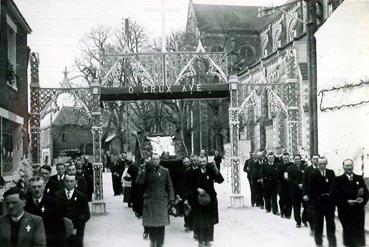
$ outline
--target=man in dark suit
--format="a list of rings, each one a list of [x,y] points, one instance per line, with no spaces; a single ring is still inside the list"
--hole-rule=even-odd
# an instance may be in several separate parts
[[[261,171],[261,175],[263,183],[264,188],[263,193],[264,191],[265,209],[268,214],[271,210],[275,215],[279,215],[278,208],[277,200],[278,186],[278,168],[277,164],[274,159],[275,157],[273,152],[269,152],[267,156],[267,162],[265,162],[262,166]]]
[[[192,191],[196,190],[196,184],[191,181],[192,177],[189,175],[193,172],[198,169],[199,165],[199,160],[197,155],[193,154],[191,154],[190,159],[190,166],[186,169],[184,177],[184,204],[187,209],[191,207],[188,202],[189,197]],[[193,223],[193,211],[189,210],[185,216],[185,228],[187,224],[188,229],[184,231],[192,231],[194,230]],[[197,237],[197,232],[194,232],[194,239],[196,239],[197,241],[198,235]]]
[[[120,195],[122,193],[123,189],[121,181],[121,178],[124,170],[124,166],[123,162],[121,158],[119,158],[115,155],[113,158],[113,161],[110,169],[112,174],[112,182],[114,194],[114,196]]]
[[[328,162],[325,157],[320,157],[318,163],[318,170],[314,170],[310,177],[309,188],[308,195],[314,208],[314,215],[315,229],[314,234],[315,242],[317,246],[322,246],[322,237],[324,222],[324,217],[326,221],[326,229],[329,246],[332,247],[336,246],[335,227],[334,212],[335,214],[335,207],[333,198],[331,194],[333,182],[335,178],[335,174],[333,170],[327,169],[326,168]]]
[[[44,186],[45,186],[44,193],[44,194],[49,196],[53,196],[54,193],[62,189],[62,188],[59,183],[53,180],[50,180],[51,168],[51,167],[47,165],[42,165],[39,172],[45,183]]]
[[[14,187],[7,190],[3,195],[6,212],[6,214],[0,217],[0,245],[3,247],[46,247],[46,240],[44,227],[43,222],[41,217],[25,212],[24,208],[26,200],[26,195],[21,189]]]
[[[290,162],[290,158],[289,153],[285,152],[282,155],[281,161],[278,164],[278,180],[279,200],[279,204],[281,213],[281,217],[289,219],[291,217],[292,209],[292,204],[291,195],[289,187],[287,171],[287,168],[293,164],[294,163]]]
[[[220,151],[215,150],[214,153],[214,160],[217,167],[220,172],[220,166],[222,162],[223,157],[222,156],[219,152]]]
[[[59,191],[55,194],[55,198],[61,208],[61,215],[72,220],[74,227],[75,231],[75,236],[71,236],[70,242],[70,246],[80,247],[83,246],[83,241],[85,226],[90,217],[90,213],[87,198],[87,196],[76,189],[76,175],[70,174],[66,174],[64,181],[64,185],[65,189],[63,191]]]
[[[345,246],[354,247],[361,246],[365,246],[366,243],[365,238],[365,211],[364,207],[368,200],[368,190],[366,185],[362,176],[357,175],[353,173],[353,160],[347,158],[343,163],[344,174],[335,178],[333,186],[333,191],[332,193],[338,209],[338,216],[343,228],[343,241]]]
[[[256,173],[255,175],[256,170],[256,166],[255,155],[253,152],[250,152],[250,158],[246,160],[244,164],[243,171],[247,173],[247,177],[249,181],[250,190],[251,194],[251,205],[253,208],[256,204],[257,205],[256,197],[255,184],[257,183],[256,178]]]
[[[62,190],[64,186],[64,176],[66,171],[65,167],[66,167],[64,163],[58,163],[57,162],[56,167],[57,174],[50,176],[50,180],[56,182],[57,182],[58,186],[59,189],[57,190]]]
[[[76,178],[76,189],[80,192],[87,194],[87,185],[86,181],[84,177],[80,176],[77,175],[77,170],[75,164],[69,164],[67,168],[67,174],[70,175],[74,175]],[[65,185],[65,179],[64,181],[64,187]]]
[[[87,189],[87,193],[88,201],[92,201],[92,195],[94,191],[93,182],[93,166],[88,157],[86,156],[84,157],[83,170],[84,176],[86,180]]]
[[[307,207],[307,216],[310,228],[310,235],[313,236],[314,232],[314,206],[310,199],[308,194],[310,185],[310,178],[312,173],[316,170],[318,170],[318,162],[320,155],[318,154],[314,154],[311,158],[311,165],[306,168],[304,172],[303,180],[303,184],[302,188],[303,192],[303,201],[306,203]]]
[[[296,227],[300,229],[302,223],[307,226],[307,219],[305,207],[304,208],[303,212],[301,217],[302,195],[302,186],[303,176],[305,168],[304,164],[302,163],[302,159],[300,154],[296,154],[295,156],[294,154],[294,165],[292,165],[287,168],[288,180],[290,187],[290,191],[291,195],[294,214],[294,218],[296,222]]]
[[[262,152],[260,150],[257,154],[257,158],[255,162],[255,169],[253,173],[255,183],[254,184],[255,193],[256,201],[256,206],[258,206],[262,209],[264,209],[263,187],[263,180],[261,174],[262,167],[264,163],[264,156]]]
[[[25,207],[25,211],[33,214],[42,217],[46,234],[47,246],[52,247],[67,247],[67,240],[65,227],[63,218],[61,215],[60,209],[56,202],[48,194],[44,194],[45,187],[44,180],[38,176],[33,176],[29,181],[29,189],[30,195],[27,199],[27,202]]]
[[[75,164],[76,166],[76,175],[78,176],[85,177],[84,171],[83,168],[83,164],[81,160],[77,160]]]

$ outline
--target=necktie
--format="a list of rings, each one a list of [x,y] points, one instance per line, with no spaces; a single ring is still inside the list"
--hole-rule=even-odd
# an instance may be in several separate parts
[[[34,202],[35,206],[38,207],[39,205],[39,201],[36,199]]]
[[[349,180],[352,181],[353,181],[353,175],[350,175]]]
[[[69,190],[67,193],[67,199],[69,200],[71,197],[71,192]]]

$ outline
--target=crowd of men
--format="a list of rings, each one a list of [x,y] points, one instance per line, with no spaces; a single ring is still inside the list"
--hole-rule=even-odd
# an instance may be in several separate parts
[[[66,163],[60,163],[56,164],[57,174],[50,177],[52,170],[50,166],[44,165],[33,171],[33,175],[28,181],[24,181],[16,186],[9,189],[3,194],[4,200],[5,213],[0,219],[0,240],[1,246],[8,247],[20,246],[25,247],[41,247],[45,246],[52,247],[82,247],[84,234],[85,225],[90,217],[90,212],[88,202],[92,200],[93,184],[93,167],[86,156],[84,162],[71,160]]]
[[[209,246],[214,238],[214,225],[218,223],[218,206],[216,194],[213,183],[222,183],[224,180],[220,172],[220,165],[222,158],[217,152],[215,161],[209,164],[205,150],[202,150],[199,155],[192,155],[179,160],[169,156],[168,153],[158,154],[152,154],[152,156],[138,163],[128,161],[125,155],[118,157],[111,156],[104,158],[109,163],[105,166],[111,169],[115,196],[120,194],[122,190],[118,184],[114,185],[114,181],[118,181],[124,172],[123,179],[129,180],[130,194],[130,200],[128,205],[131,206],[137,218],[142,219],[143,228],[143,239],[150,239],[150,246],[155,247],[160,247],[164,245],[165,227],[170,224],[169,215],[176,216],[184,216],[184,224],[185,232],[193,232],[195,240],[198,242],[199,246]],[[199,202],[198,195],[209,197],[206,202]]]
[[[257,154],[251,153],[244,166],[250,185],[252,207],[259,207],[269,213],[288,219],[293,216],[297,229],[303,226],[310,227],[316,246],[323,246],[323,226],[325,221],[328,242],[329,246],[337,246],[335,219],[336,207],[343,230],[343,244],[350,247],[365,246],[365,212],[364,207],[369,197],[368,189],[362,177],[353,173],[353,162],[350,158],[343,161],[344,174],[336,176],[333,170],[327,168],[328,158],[313,155],[309,166],[298,153],[292,157],[285,151],[279,157],[272,152],[265,154],[259,151]],[[184,232],[192,232],[200,247],[210,246],[214,238],[214,225],[219,222],[217,198],[213,183],[221,183],[225,180],[220,173],[222,158],[217,152],[213,161],[209,163],[206,153],[203,149],[199,155],[184,157],[180,162],[173,160],[167,155],[160,156],[155,154],[139,163],[129,161],[126,155],[105,157],[112,175],[114,195],[121,195],[124,190],[121,182],[122,176],[129,181],[129,205],[137,217],[143,220],[143,239],[150,239],[150,246],[155,247],[164,246],[165,226],[169,225],[169,215],[184,216]],[[72,161],[56,164],[57,175],[51,176],[51,167],[45,165],[34,171],[34,175],[27,181],[19,182],[16,187],[11,188],[3,194],[6,214],[0,217],[0,246],[43,246],[78,247],[83,246],[84,228],[90,217],[88,202],[92,200],[93,168],[87,157],[84,161]],[[172,168],[167,169],[168,163]]]
[[[336,176],[333,170],[327,168],[328,159],[317,155],[312,156],[310,165],[303,161],[301,155],[297,154],[292,157],[286,152],[277,157],[272,151],[264,155],[263,151],[256,154],[250,152],[250,159],[246,160],[243,171],[247,172],[251,193],[251,207],[258,207],[286,219],[290,219],[293,211],[293,216],[298,229],[303,225],[310,228],[310,233],[314,238],[316,246],[323,246],[323,228],[325,220],[328,243],[330,247],[337,246],[335,219],[335,210],[338,209],[338,217],[343,229],[343,245],[351,247],[365,246],[365,205],[368,200],[368,190],[362,176],[353,173],[354,160],[344,159],[343,164],[344,175]]]

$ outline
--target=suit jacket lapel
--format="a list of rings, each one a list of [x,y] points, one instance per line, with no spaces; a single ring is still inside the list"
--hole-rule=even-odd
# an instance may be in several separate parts
[[[30,223],[29,225],[29,215],[25,212],[20,222],[18,238],[17,246],[24,246],[21,243],[27,236],[31,230],[29,227],[32,227]]]
[[[162,172],[163,173],[161,168],[160,165],[156,171],[152,170],[150,173],[150,180],[154,183],[158,180],[160,176],[159,177],[159,172],[162,176]]]

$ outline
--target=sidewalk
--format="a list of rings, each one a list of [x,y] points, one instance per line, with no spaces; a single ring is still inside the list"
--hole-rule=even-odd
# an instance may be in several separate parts
[[[224,176],[227,180],[222,184],[215,187],[218,192],[220,223],[215,226],[215,239],[212,247],[237,247],[241,246],[256,247],[285,246],[283,247],[309,247],[314,246],[314,240],[309,234],[309,229],[304,227],[296,230],[294,220],[287,220],[271,214],[267,214],[264,210],[250,207],[248,192],[247,179],[245,175],[241,173],[242,188],[242,192],[246,192],[246,196],[245,201],[246,207],[238,209],[233,209],[229,208],[230,201],[229,197],[231,185],[229,177],[225,171]],[[145,247],[149,246],[149,240],[142,240],[142,221],[136,218],[130,208],[123,204],[120,196],[113,196],[110,173],[104,173],[104,194],[107,205],[108,214],[103,216],[93,216],[86,225],[85,238],[85,247],[98,247],[102,246],[117,247]],[[171,224],[166,227],[165,247],[185,247],[198,246],[192,237],[192,233],[185,233],[183,226],[183,218],[177,218],[171,217]],[[341,231],[337,231],[338,247],[342,243],[341,236]],[[340,227],[337,221],[337,228]]]

